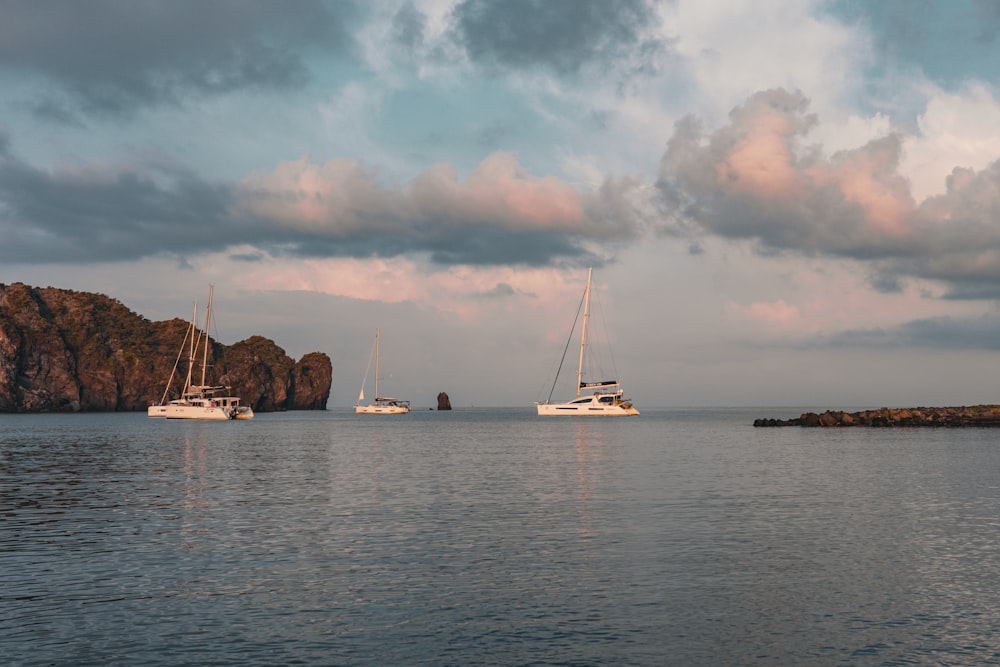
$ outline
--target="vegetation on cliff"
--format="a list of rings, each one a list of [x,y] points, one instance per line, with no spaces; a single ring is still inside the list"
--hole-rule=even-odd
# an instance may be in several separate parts
[[[49,287],[40,289],[16,283],[9,285],[0,284],[0,412],[85,411],[136,411],[160,400],[189,323],[180,319],[154,323],[128,309],[116,300],[103,295]],[[257,335],[229,346],[214,341],[211,348],[212,382],[232,387],[234,393],[259,412],[301,409],[325,409],[332,383],[332,364],[326,353],[312,352],[296,362],[272,341]]]

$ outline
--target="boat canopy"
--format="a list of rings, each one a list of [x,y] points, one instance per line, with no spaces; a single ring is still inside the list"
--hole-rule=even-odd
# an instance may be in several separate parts
[[[620,383],[616,380],[603,380],[605,381],[589,382],[580,382],[580,389],[598,387],[616,386]]]
[[[204,385],[191,385],[189,389],[189,393],[197,393],[201,392],[206,393],[210,393],[219,392],[224,390],[227,391],[231,390],[231,386],[224,386],[218,385],[214,386]]]

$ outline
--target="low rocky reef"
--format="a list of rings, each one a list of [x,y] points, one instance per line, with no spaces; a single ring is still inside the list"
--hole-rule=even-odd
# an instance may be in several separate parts
[[[829,411],[819,414],[810,412],[804,413],[799,418],[785,419],[760,418],[754,421],[753,426],[760,427],[798,426],[805,427],[971,427],[1000,427],[1000,405],[977,405],[979,406],[900,408],[883,408],[857,412]]]

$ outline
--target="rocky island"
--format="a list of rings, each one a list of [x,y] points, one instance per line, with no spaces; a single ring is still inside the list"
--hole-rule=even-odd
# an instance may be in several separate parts
[[[36,288],[20,283],[0,284],[0,412],[142,411],[160,400],[189,324],[180,318],[153,323],[108,296],[50,287]],[[257,412],[325,409],[332,385],[332,364],[327,354],[313,351],[296,362],[269,338],[254,336],[227,346],[212,340],[210,354],[215,383],[232,387],[233,392]]]
[[[976,405],[978,406],[946,407],[895,408],[883,408],[856,412],[828,411],[820,414],[808,412],[797,418],[787,419],[756,419],[753,424],[756,427],[773,427],[790,426],[813,427],[1000,427],[1000,405]]]

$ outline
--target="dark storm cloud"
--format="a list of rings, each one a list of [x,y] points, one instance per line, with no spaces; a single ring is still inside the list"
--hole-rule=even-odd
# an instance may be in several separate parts
[[[647,38],[647,27],[658,21],[654,3],[643,0],[623,0],[615,3],[602,0],[508,0],[501,2],[486,0],[467,0],[454,7],[453,14],[456,41],[462,45],[471,60],[484,66],[521,69],[540,67],[563,73],[572,73],[592,64],[609,66],[621,60],[641,60],[645,62],[656,58],[665,47],[659,40]]]
[[[581,244],[578,236],[552,231],[513,230],[504,228],[481,229],[471,234],[463,234],[460,229],[453,228],[455,233],[439,235],[429,250],[434,263],[445,265],[508,264],[512,263],[533,266],[546,266],[556,257],[578,258],[585,263],[590,254]]]
[[[493,289],[482,293],[482,296],[488,298],[505,298],[517,295],[517,292],[512,286],[506,283],[497,283]]]
[[[40,119],[51,123],[70,127],[83,128],[85,125],[75,112],[70,108],[54,99],[50,98],[42,98],[32,104],[28,105],[31,112]]]
[[[320,166],[303,161],[283,165],[274,172],[236,183],[211,183],[184,169],[148,163],[127,168],[90,165],[47,171],[34,168],[12,155],[6,135],[0,134],[0,262],[86,263],[137,259],[154,256],[190,256],[232,249],[238,259],[254,262],[263,253],[304,257],[389,257],[418,254],[442,265],[549,264],[559,259],[579,263],[596,260],[594,248],[614,247],[634,237],[634,227],[627,215],[628,182],[609,182],[598,192],[580,194],[561,181],[525,175],[511,155],[499,154],[484,162],[469,182],[459,182],[448,168],[430,169],[404,188],[384,186],[352,160],[340,160]]]
[[[202,2],[195,0],[95,0],[84,2],[73,0],[1,0],[0,7],[0,68],[42,76],[89,112],[124,113],[143,106],[176,101],[187,93],[212,94],[247,88],[285,89],[301,85],[309,78],[302,56],[303,49],[318,48],[346,51],[352,41],[343,22],[353,9],[347,2],[325,3],[315,0],[295,1],[294,8],[267,0],[217,0]]]
[[[1000,162],[980,171],[956,168],[947,181],[947,193],[917,204],[911,197],[908,183],[898,171],[903,145],[902,137],[891,135],[827,158],[806,143],[806,136],[817,121],[808,111],[808,101],[801,95],[781,90],[759,92],[730,114],[730,124],[707,136],[698,121],[690,117],[678,123],[662,160],[657,188],[662,216],[659,228],[664,233],[695,237],[704,234],[754,241],[762,255],[793,252],[808,256],[844,257],[868,263],[876,286],[885,291],[897,291],[905,278],[934,279],[950,287],[952,298],[997,292],[1000,278]]]
[[[223,249],[228,243],[226,231],[229,224],[226,212],[232,197],[231,188],[211,186],[186,173],[164,171],[74,172],[51,173],[35,169],[8,156],[0,161],[0,260],[13,262],[83,263],[137,258],[166,252],[183,253]]]
[[[427,20],[423,13],[414,7],[412,3],[408,2],[397,11],[392,20],[392,28],[394,41],[403,47],[406,52],[414,54],[424,41]]]
[[[825,342],[836,347],[921,347],[938,350],[1000,350],[1000,316],[993,314],[974,318],[937,317],[911,321],[898,326],[884,329],[854,330],[843,332],[831,337]]]

